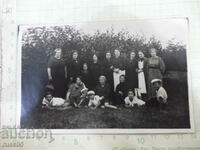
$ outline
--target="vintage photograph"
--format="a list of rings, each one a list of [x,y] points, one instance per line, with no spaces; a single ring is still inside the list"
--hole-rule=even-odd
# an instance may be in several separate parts
[[[21,36],[18,41],[20,44],[19,49],[21,56],[21,70],[20,74],[21,82],[21,99],[20,97],[21,109],[20,124],[21,128],[42,129],[131,129],[191,129],[191,115],[190,104],[187,55],[188,47],[188,19],[131,20],[90,22],[58,24],[54,25],[23,25],[19,26],[19,32]]]

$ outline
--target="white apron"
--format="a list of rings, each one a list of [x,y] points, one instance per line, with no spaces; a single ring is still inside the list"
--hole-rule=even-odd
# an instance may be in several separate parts
[[[143,71],[139,73],[138,74],[138,87],[140,91],[141,94],[146,94],[147,92],[146,87],[145,76]],[[138,66],[139,70],[143,70],[144,61],[138,61]]]

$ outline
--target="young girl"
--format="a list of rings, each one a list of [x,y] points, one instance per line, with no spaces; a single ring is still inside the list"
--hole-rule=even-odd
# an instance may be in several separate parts
[[[53,110],[53,109],[62,110],[68,109],[71,108],[70,103],[61,98],[57,97],[53,97],[51,93],[52,92],[47,92],[45,97],[43,99],[42,104],[42,108],[45,108]]]
[[[124,101],[125,101],[125,107],[134,107],[134,105],[140,106],[145,105],[145,102],[144,101],[140,99],[135,96],[133,90],[129,90],[128,92],[128,96],[126,97]]]
[[[103,98],[97,95],[96,96],[94,91],[89,91],[87,95],[88,95],[89,103],[88,102],[88,107],[93,108],[91,109],[95,109],[101,105],[101,101]]]

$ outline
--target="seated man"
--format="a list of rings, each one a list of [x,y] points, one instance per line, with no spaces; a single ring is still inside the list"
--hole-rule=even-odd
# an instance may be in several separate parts
[[[166,91],[162,86],[162,81],[159,79],[153,79],[151,82],[151,83],[156,90],[156,96],[155,98],[159,104],[160,110],[161,110],[165,109],[166,103],[167,105],[167,100],[168,96]]]
[[[120,83],[117,85],[115,95],[114,104],[119,105],[124,105],[124,100],[126,96],[127,92],[127,87],[125,81],[125,75],[121,75],[119,81],[120,79]]]
[[[106,83],[106,77],[104,76],[100,76],[99,79],[99,83],[96,87],[94,91],[95,91],[96,95],[97,95],[101,97],[102,97],[102,103],[104,107],[110,108],[117,109],[117,107],[109,104],[110,89],[111,89],[109,84]]]
[[[74,107],[78,107],[81,99],[80,96],[81,98],[81,90],[85,88],[85,86],[83,82],[81,81],[81,77],[76,77],[76,82],[71,84],[66,95],[66,100],[70,102]]]
[[[134,105],[140,106],[145,105],[145,102],[142,100],[136,97],[138,96],[135,96],[133,90],[130,89],[128,92],[128,96],[126,97],[124,101],[125,101],[125,107],[134,107]]]
[[[57,97],[53,97],[51,93],[52,92],[47,92],[45,97],[43,99],[42,104],[42,108],[45,108],[53,110],[53,109],[62,110],[68,109],[72,107],[68,106],[70,105],[70,103],[61,98]]]

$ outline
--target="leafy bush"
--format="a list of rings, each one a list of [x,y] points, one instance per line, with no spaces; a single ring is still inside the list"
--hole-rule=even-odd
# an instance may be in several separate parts
[[[79,51],[81,57],[85,57],[94,52],[100,53],[100,60],[106,51],[112,51],[116,48],[121,48],[123,57],[127,57],[127,54],[132,50],[136,51],[141,50],[144,52],[147,57],[149,57],[149,50],[152,46],[158,50],[158,54],[163,58],[166,64],[168,70],[175,70],[186,71],[186,49],[185,45],[182,45],[178,43],[174,43],[170,40],[166,48],[162,48],[161,42],[153,37],[151,37],[148,41],[142,36],[134,35],[130,35],[128,31],[123,30],[117,33],[114,32],[114,29],[108,30],[102,34],[97,30],[95,34],[93,35],[83,33],[76,29],[72,26],[65,26],[51,26],[47,27],[47,26],[32,28],[28,28],[26,32],[24,32],[22,40],[22,55],[23,63],[25,64],[33,61],[38,63],[45,64],[50,56],[52,55],[55,48],[60,47],[63,49],[63,53],[64,57],[68,60],[70,56],[71,51],[75,49]],[[25,71],[23,67],[23,73]]]

